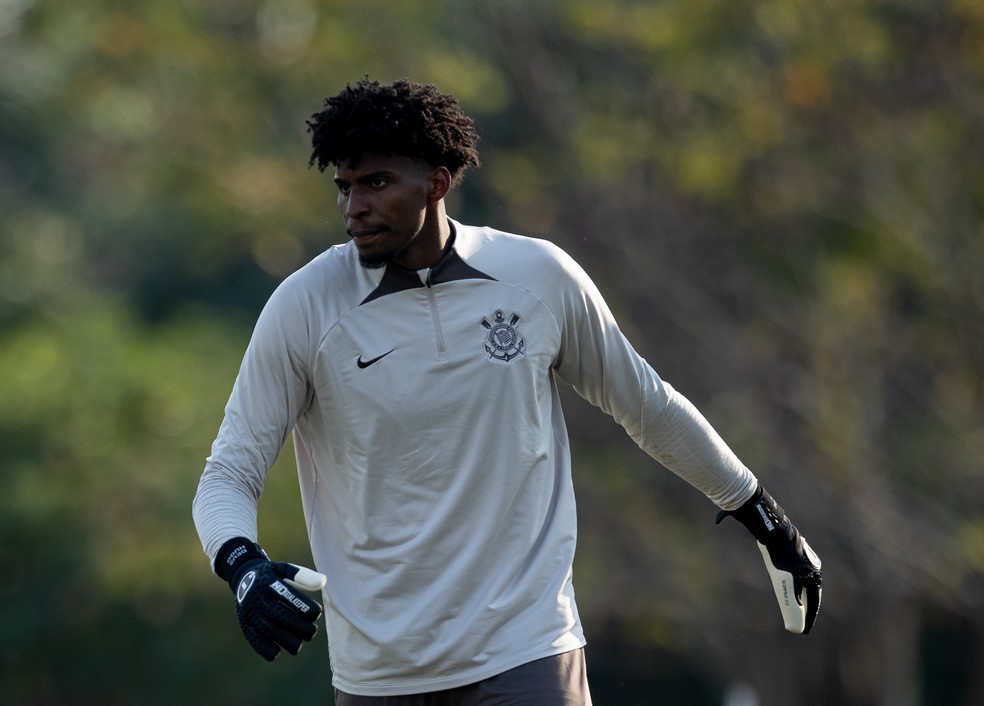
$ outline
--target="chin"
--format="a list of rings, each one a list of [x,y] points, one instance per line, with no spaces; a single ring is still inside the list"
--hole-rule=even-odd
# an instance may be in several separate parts
[[[391,257],[388,255],[371,255],[367,256],[360,253],[358,256],[359,262],[362,267],[366,269],[378,269],[384,267],[391,261]]]

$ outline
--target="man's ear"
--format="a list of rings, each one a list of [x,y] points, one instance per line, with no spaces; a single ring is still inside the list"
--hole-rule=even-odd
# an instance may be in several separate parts
[[[433,204],[441,200],[447,195],[451,188],[452,178],[448,169],[442,165],[431,169],[428,174],[429,182],[428,201]]]

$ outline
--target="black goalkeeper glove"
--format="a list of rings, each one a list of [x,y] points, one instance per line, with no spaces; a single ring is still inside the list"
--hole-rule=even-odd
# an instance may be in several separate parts
[[[822,575],[821,560],[771,496],[760,485],[751,498],[736,510],[719,512],[716,523],[731,515],[744,524],[757,541],[771,579],[784,620],[786,631],[808,634],[813,626],[820,608]]]
[[[320,604],[294,589],[320,592],[326,581],[326,576],[309,569],[283,562],[272,562],[256,543],[238,536],[223,544],[216,556],[215,567],[217,575],[227,581],[236,595],[238,620],[245,637],[257,652],[268,661],[273,661],[282,648],[296,656],[304,641],[310,641],[317,632],[317,621],[323,609]]]

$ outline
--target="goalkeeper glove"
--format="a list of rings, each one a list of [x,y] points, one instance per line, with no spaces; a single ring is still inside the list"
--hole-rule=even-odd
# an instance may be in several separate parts
[[[268,661],[273,661],[282,648],[296,656],[304,641],[310,641],[317,631],[317,621],[323,609],[320,604],[294,589],[320,591],[326,582],[326,576],[309,569],[283,562],[271,562],[259,544],[238,536],[223,544],[216,556],[215,567],[217,575],[227,581],[236,596],[238,621],[245,637],[256,651]]]
[[[733,516],[743,524],[757,540],[783,616],[786,631],[808,634],[816,619],[820,607],[822,574],[820,559],[775,501],[760,485],[751,498],[734,511],[721,511],[716,518],[719,524],[726,516]]]

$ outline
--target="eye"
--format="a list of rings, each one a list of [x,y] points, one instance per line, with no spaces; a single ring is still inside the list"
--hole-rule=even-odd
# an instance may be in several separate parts
[[[384,187],[388,182],[387,178],[383,176],[373,176],[369,182],[370,187],[374,189],[379,189]]]

